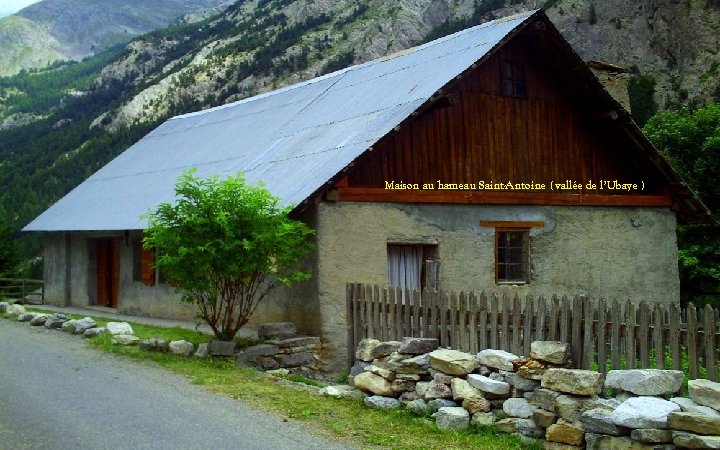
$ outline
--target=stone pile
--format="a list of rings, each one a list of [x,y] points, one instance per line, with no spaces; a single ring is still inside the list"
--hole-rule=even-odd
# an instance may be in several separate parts
[[[321,346],[320,337],[298,335],[295,325],[289,322],[262,324],[258,330],[258,337],[263,343],[249,347],[237,354],[237,364],[250,366],[267,371],[275,371],[275,373],[299,373],[311,378],[322,378],[320,356]]]
[[[474,424],[493,427],[496,431],[518,433],[525,436],[545,439],[545,448],[558,450],[591,449],[627,449],[720,448],[720,384],[705,380],[689,381],[690,398],[672,397],[682,386],[683,372],[651,369],[615,370],[608,372],[606,379],[598,372],[570,368],[568,344],[554,341],[536,341],[531,344],[530,357],[525,358],[500,350],[484,350],[475,355],[439,347],[436,339],[404,338],[402,342],[365,339],[358,346],[355,363],[350,374],[350,384],[367,395],[364,401],[370,407],[386,409],[404,406],[413,413],[433,416],[440,429],[462,429]],[[598,397],[610,389],[615,395],[610,398]]]

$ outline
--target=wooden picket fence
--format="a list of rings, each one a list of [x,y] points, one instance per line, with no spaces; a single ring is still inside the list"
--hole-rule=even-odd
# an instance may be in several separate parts
[[[433,290],[413,291],[350,282],[347,286],[348,360],[351,364],[358,342],[365,337],[383,340],[401,340],[405,336],[438,338],[441,346],[474,353],[487,348],[502,349],[520,355],[529,355],[531,342],[535,340],[557,340],[570,343],[572,359],[577,367],[605,372],[609,369],[634,368],[664,368],[688,371],[690,379],[707,378],[718,382],[718,344],[720,337],[718,327],[719,311],[708,306],[700,310],[691,304],[683,310],[676,303],[666,307],[656,304],[596,300],[581,296],[573,298],[553,296],[549,298],[528,296],[524,299],[506,295],[445,292]]]
[[[0,278],[0,300],[4,299],[18,301],[22,303],[35,304],[44,304],[44,280],[13,278]]]

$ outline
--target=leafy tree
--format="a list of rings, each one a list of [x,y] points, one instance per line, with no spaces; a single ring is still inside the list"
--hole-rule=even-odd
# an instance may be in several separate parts
[[[175,188],[176,204],[162,204],[148,215],[149,224],[143,246],[157,249],[156,265],[183,295],[183,300],[196,303],[201,317],[206,321],[219,339],[230,340],[248,320],[264,297],[279,284],[287,285],[310,278],[309,273],[298,269],[298,264],[314,247],[309,238],[313,231],[303,223],[289,218],[291,207],[281,207],[277,198],[261,185],[253,186],[246,184],[242,175],[221,180],[216,176],[205,179],[197,178],[195,170],[188,170],[180,177]]]
[[[720,104],[712,104],[694,111],[685,110],[661,113],[650,119],[643,129],[658,149],[665,154],[678,172],[682,173],[713,213],[720,211],[720,189],[717,178],[720,173]],[[720,307],[720,226],[687,225],[678,227],[679,262],[681,274],[681,289],[684,302],[693,301],[700,304],[708,302]]]

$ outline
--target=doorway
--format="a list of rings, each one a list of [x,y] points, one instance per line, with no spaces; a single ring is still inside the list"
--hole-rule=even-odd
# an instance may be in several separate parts
[[[97,305],[106,307],[117,308],[119,288],[120,262],[120,241],[111,239],[103,239],[96,241],[97,273]]]

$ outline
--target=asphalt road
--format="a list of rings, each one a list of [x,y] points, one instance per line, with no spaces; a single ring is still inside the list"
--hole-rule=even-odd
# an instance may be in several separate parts
[[[88,347],[84,339],[58,331],[0,319],[0,450],[41,449],[249,449],[326,449],[345,448],[337,443],[313,435],[297,424],[283,421],[282,417],[255,410],[241,402],[214,394],[189,383],[187,379],[151,365],[106,354]]]

